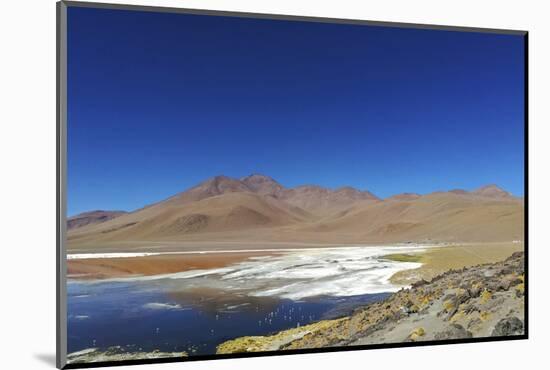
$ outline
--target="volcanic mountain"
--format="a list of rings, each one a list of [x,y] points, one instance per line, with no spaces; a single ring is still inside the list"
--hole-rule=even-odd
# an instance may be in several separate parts
[[[288,189],[269,176],[254,174],[240,179],[223,176],[216,176],[172,197],[129,213],[113,215],[112,219],[71,226],[68,235],[69,249],[116,249],[117,244],[129,247],[151,243],[170,243],[241,242],[257,243],[268,242],[337,244],[356,243],[377,243],[433,240],[442,241],[509,241],[523,238],[523,225],[524,209],[522,200],[493,185],[471,191],[456,190],[425,195],[405,193],[382,200],[370,192],[344,187],[335,190],[309,184]]]

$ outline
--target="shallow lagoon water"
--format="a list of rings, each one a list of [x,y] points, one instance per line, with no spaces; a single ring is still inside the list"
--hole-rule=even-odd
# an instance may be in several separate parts
[[[375,294],[343,298],[339,297],[320,297],[298,301],[275,298],[250,298],[237,296],[225,303],[215,302],[216,295],[207,296],[200,300],[194,296],[182,293],[172,294],[165,292],[159,293],[135,283],[108,283],[93,285],[69,284],[69,353],[92,347],[103,348],[114,346],[128,346],[129,350],[142,351],[152,351],[156,349],[174,352],[185,351],[191,354],[214,354],[218,344],[236,337],[251,335],[263,335],[328,318],[332,318],[348,313],[354,308],[384,298],[387,294]]]
[[[95,281],[68,281],[68,353],[92,347],[101,349],[116,346],[126,347],[131,351],[159,351],[174,352],[185,351],[191,354],[214,354],[218,344],[237,337],[252,335],[264,335],[326,319],[346,315],[356,308],[384,298],[401,287],[389,284],[389,277],[399,270],[416,268],[420,264],[389,261],[383,258],[385,254],[423,251],[418,247],[397,247],[363,248],[354,247],[318,250],[296,251],[268,257],[258,257],[219,269],[188,271],[174,274]]]

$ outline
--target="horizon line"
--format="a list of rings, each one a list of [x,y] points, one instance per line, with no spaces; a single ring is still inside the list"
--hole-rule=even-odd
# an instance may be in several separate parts
[[[132,209],[123,209],[119,208],[115,209],[91,209],[82,211],[71,215],[67,215],[68,218],[74,217],[85,213],[96,212],[126,212],[130,213],[163,201],[190,190],[202,184],[217,178],[224,178],[241,181],[246,178],[254,176],[259,176],[267,178],[275,182],[280,185],[285,189],[294,189],[304,187],[316,187],[334,192],[342,189],[349,188],[363,193],[367,192],[379,199],[383,201],[398,195],[407,194],[413,194],[423,196],[439,193],[447,193],[455,191],[463,191],[470,193],[488,187],[495,187],[506,192],[515,198],[522,199],[524,198],[524,194],[520,195],[515,194],[498,185],[497,183],[488,183],[476,187],[472,189],[467,189],[456,187],[452,187],[446,190],[441,189],[423,193],[407,191],[399,192],[386,197],[380,197],[374,192],[369,189],[361,189],[351,185],[345,185],[336,187],[332,187],[309,183],[305,183],[294,186],[286,186],[271,176],[256,172],[251,172],[250,174],[241,177],[222,174],[211,176],[202,181],[183,190],[153,202],[145,204],[139,207]]]

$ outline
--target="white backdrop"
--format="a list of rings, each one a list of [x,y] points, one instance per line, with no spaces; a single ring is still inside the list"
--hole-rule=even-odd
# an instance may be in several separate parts
[[[2,367],[12,369],[34,369],[53,368],[55,349],[55,48],[55,0],[3,1],[0,26],[1,50],[1,97],[0,174],[1,276]],[[545,229],[549,204],[548,146],[549,116],[549,24],[543,1],[473,0],[357,1],[245,0],[217,1],[213,0],[179,1],[127,0],[134,4],[270,13],[497,28],[525,29],[530,31],[530,199],[530,340],[521,341],[334,353],[143,366],[139,369],[188,369],[193,370],[310,368],[321,369],[343,369],[352,366],[373,369],[380,368],[463,369],[468,368],[517,369],[528,364],[544,363],[543,352],[548,347],[550,304],[547,291],[550,242]]]

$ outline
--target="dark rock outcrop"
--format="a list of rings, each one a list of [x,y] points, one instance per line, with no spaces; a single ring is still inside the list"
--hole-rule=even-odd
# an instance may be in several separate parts
[[[494,336],[504,336],[519,335],[523,334],[524,330],[524,325],[522,321],[516,317],[511,317],[509,318],[505,318],[500,320],[495,327],[491,335]]]

